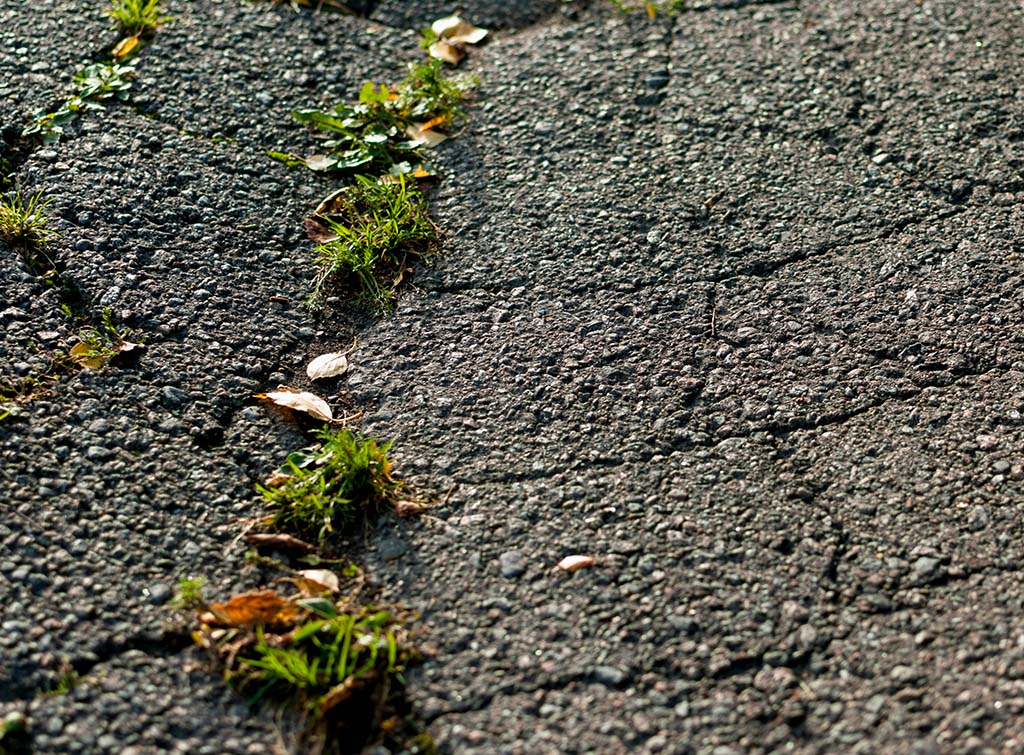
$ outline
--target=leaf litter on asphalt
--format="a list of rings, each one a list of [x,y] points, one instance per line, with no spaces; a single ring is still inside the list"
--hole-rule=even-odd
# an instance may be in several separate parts
[[[325,400],[313,393],[302,391],[286,386],[279,386],[277,390],[266,393],[256,394],[256,398],[267,400],[279,406],[305,413],[316,419],[328,422],[334,421],[332,409]]]

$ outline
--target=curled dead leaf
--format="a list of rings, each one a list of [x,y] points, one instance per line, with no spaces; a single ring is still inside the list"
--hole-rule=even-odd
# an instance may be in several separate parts
[[[299,615],[299,607],[291,600],[278,595],[270,590],[243,593],[232,597],[227,603],[214,603],[209,606],[210,621],[205,622],[231,626],[274,625],[286,625],[292,623]]]
[[[428,51],[431,57],[438,59],[453,65],[457,65],[466,55],[464,46],[451,43],[442,40],[433,43],[429,46]]]
[[[285,386],[279,386],[277,390],[263,394],[255,394],[256,398],[268,400],[277,405],[308,414],[316,419],[329,422],[333,420],[333,414],[329,405],[321,398],[313,393],[301,391]]]
[[[349,698],[355,690],[359,688],[370,675],[364,677],[350,677],[340,684],[335,686],[325,695],[320,699],[320,709],[323,714],[329,711],[340,703]]]
[[[424,504],[414,501],[398,501],[394,506],[395,513],[400,517],[405,518],[417,516],[428,510]]]
[[[306,553],[311,553],[317,550],[315,546],[286,533],[252,533],[245,536],[246,543],[261,548],[277,548],[286,551],[292,551]]]
[[[338,239],[339,235],[330,228],[326,219],[315,215],[304,218],[304,225],[308,238],[318,244],[324,244]]]
[[[476,27],[464,21],[458,14],[435,20],[431,26],[431,30],[440,40],[460,44],[478,44],[487,36],[488,30]]]
[[[557,564],[556,568],[567,572],[572,573],[591,566],[597,563],[596,557],[581,555],[571,555],[564,558]]]
[[[347,372],[349,366],[346,353],[327,353],[313,359],[307,367],[306,371],[307,375],[311,380],[324,379],[340,376]]]
[[[310,569],[300,571],[296,580],[296,584],[302,592],[311,597],[322,595],[326,591],[336,593],[340,591],[340,583],[338,578],[332,571],[321,569]]]

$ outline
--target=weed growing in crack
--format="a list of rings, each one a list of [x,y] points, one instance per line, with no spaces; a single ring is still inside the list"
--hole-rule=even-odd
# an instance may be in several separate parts
[[[334,531],[349,528],[362,516],[396,505],[403,485],[391,477],[392,464],[388,456],[392,443],[379,443],[374,438],[360,435],[346,429],[335,431],[324,429],[319,434],[320,444],[310,451],[291,454],[271,484],[256,486],[272,510],[267,521],[273,529],[295,533],[300,537],[311,538],[321,542]]]
[[[411,65],[405,80],[393,88],[383,84],[364,83],[356,104],[340,104],[328,112],[312,109],[296,110],[292,116],[297,120],[334,136],[321,144],[326,153],[307,158],[306,164],[314,170],[352,173],[401,175],[415,173],[423,168],[421,149],[428,143],[422,139],[423,127],[452,129],[465,120],[461,105],[477,81],[470,77],[445,77],[440,60],[432,60],[423,64]],[[286,159],[291,156],[271,152],[277,159]]]
[[[424,197],[412,181],[401,175],[396,180],[381,182],[357,175],[357,183],[335,194],[312,220],[322,220],[321,240],[315,251],[315,262],[319,268],[309,301],[310,306],[315,309],[322,303],[325,288],[332,282],[353,284],[361,301],[374,311],[384,311],[388,309],[410,259],[422,259],[429,256],[439,233],[428,215]]]
[[[393,613],[370,606],[340,610],[328,600],[323,602],[317,618],[296,625],[284,642],[280,636],[269,638],[260,627],[256,631],[256,641],[249,654],[239,657],[240,667],[228,677],[245,689],[256,689],[255,701],[269,694],[279,699],[287,699],[315,714],[328,712],[364,684],[398,681],[411,654],[399,637],[403,632]]]
[[[43,144],[52,144],[59,140],[65,127],[78,119],[82,111],[103,109],[105,100],[127,100],[135,67],[112,62],[88,64],[76,72],[70,92],[67,97],[55,111],[49,113],[45,108],[36,111],[29,118],[29,123],[22,129],[22,136],[34,139]]]
[[[289,598],[269,590],[242,593],[223,603],[206,603],[195,594],[178,606],[195,609],[198,625],[192,639],[210,653],[211,660],[222,669],[225,679],[254,704],[271,704],[289,716],[278,721],[295,723],[295,752],[362,752],[369,739],[410,739],[417,731],[410,720],[402,720],[403,671],[419,658],[408,627],[415,615],[396,607],[358,603],[355,594],[341,598],[331,594],[338,589],[336,578],[332,587],[302,579],[294,580],[301,593]],[[299,572],[326,580],[329,572]],[[427,752],[414,747],[406,752]]]
[[[644,10],[651,19],[655,19],[658,13],[666,13],[670,15],[686,9],[686,0],[608,0],[616,9],[624,13],[629,13]]]
[[[168,16],[164,15],[160,5],[160,0],[113,0],[106,13],[114,19],[120,32],[128,37],[137,38],[151,36],[159,26],[170,20]]]
[[[68,358],[78,366],[93,369],[97,369],[115,357],[125,352],[125,345],[131,343],[126,339],[130,334],[129,329],[120,329],[113,324],[112,313],[105,308],[99,326],[83,326],[76,334],[77,342],[68,352]]]
[[[206,603],[203,597],[203,590],[206,584],[206,577],[184,577],[180,578],[170,605],[173,610],[196,610],[205,609]]]
[[[55,270],[55,265],[52,259],[44,253],[44,248],[50,240],[58,236],[57,232],[49,228],[49,218],[43,213],[52,200],[43,200],[41,191],[26,198],[19,192],[0,199],[0,236],[12,250],[16,251],[33,274],[40,276],[52,275]]]

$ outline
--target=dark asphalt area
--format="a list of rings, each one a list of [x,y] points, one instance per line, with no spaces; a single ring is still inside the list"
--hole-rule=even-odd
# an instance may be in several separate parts
[[[205,574],[216,599],[260,584],[238,533],[263,508],[252,487],[308,439],[252,397],[283,382],[305,388],[308,359],[359,340],[350,375],[321,393],[339,407],[347,390],[374,435],[396,439],[397,470],[426,489],[455,492],[424,520],[382,520],[350,545],[382,596],[420,611],[430,658],[409,676],[408,700],[445,753],[1011,753],[1024,751],[1024,328],[1024,5],[1010,0],[792,0],[788,2],[691,2],[675,17],[618,14],[607,2],[461,2],[466,19],[494,30],[465,66],[483,80],[466,131],[437,150],[445,177],[430,202],[445,235],[444,254],[405,288],[395,314],[375,321],[318,320],[301,306],[313,274],[301,219],[336,183],[265,158],[265,149],[310,152],[315,138],[289,118],[291,109],[352,100],[364,80],[396,80],[419,54],[416,29],[455,9],[448,3],[379,2],[368,20],[229,0],[167,0],[172,21],[141,54],[129,104],[87,115],[60,143],[34,151],[16,172],[21,187],[54,196],[55,250],[95,317],[105,307],[149,342],[138,364],[70,374],[0,427],[0,706],[30,716],[33,753],[272,753],[280,745],[271,714],[252,712],[168,626],[171,591],[181,575]],[[0,127],[7,138],[68,84],[77,66],[116,40],[98,2],[0,0]],[[57,299],[0,242],[0,375],[31,375],[74,337]],[[552,567],[571,553],[601,557],[599,565],[569,575]],[[82,678],[69,694],[45,696],[69,663]]]

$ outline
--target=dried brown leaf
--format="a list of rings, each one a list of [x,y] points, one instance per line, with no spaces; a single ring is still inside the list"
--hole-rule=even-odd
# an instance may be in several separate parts
[[[283,533],[252,533],[245,536],[246,542],[257,547],[276,548],[287,551],[293,551],[305,553],[311,553],[317,551],[316,547],[289,534]]]
[[[273,625],[286,625],[292,623],[298,617],[300,609],[292,600],[281,596],[270,590],[263,590],[244,593],[233,597],[227,603],[214,603],[209,606],[209,612],[214,619],[213,623],[230,626]]]
[[[418,516],[427,510],[426,505],[415,501],[398,501],[394,506],[395,513],[400,517],[404,518]]]
[[[304,225],[308,238],[316,243],[321,244],[328,243],[339,238],[338,234],[331,230],[325,219],[315,215],[304,218]]]
[[[321,398],[313,393],[301,391],[285,386],[279,386],[277,390],[263,394],[256,394],[256,398],[265,399],[270,401],[277,405],[308,414],[316,419],[328,422],[333,421],[333,414],[329,405]]]
[[[287,474],[279,471],[275,471],[264,480],[263,485],[268,488],[278,488],[294,479],[294,475]]]

